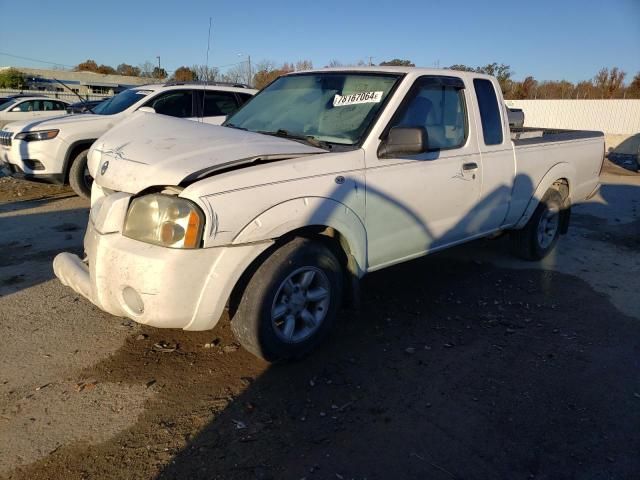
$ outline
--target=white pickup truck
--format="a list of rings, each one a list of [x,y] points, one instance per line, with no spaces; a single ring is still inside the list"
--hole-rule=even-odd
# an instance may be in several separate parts
[[[205,85],[193,83],[172,82],[164,84],[152,84],[128,89],[94,107],[93,114],[71,115],[49,119],[36,118],[10,123],[0,131],[0,167],[4,162],[13,175],[30,180],[62,184],[68,182],[77,194],[84,197],[90,197],[92,179],[86,167],[88,150],[94,141],[112,127],[141,108],[146,107],[162,114],[218,125],[222,123],[228,115],[233,113],[257,91],[250,89],[218,84]],[[58,115],[64,114],[65,103]],[[35,101],[27,98],[22,103]]]
[[[181,121],[167,116],[138,113],[100,138],[89,152],[89,168],[94,178],[90,219],[85,239],[85,259],[63,252],[54,259],[54,271],[60,280],[106,311],[150,326],[202,330],[214,328],[228,304],[233,332],[244,348],[269,361],[303,356],[326,335],[336,317],[342,299],[351,294],[364,274],[477,238],[508,230],[519,255],[533,260],[545,257],[568,226],[570,206],[597,192],[604,151],[603,133],[547,130],[511,132],[499,86],[495,78],[475,73],[398,67],[319,70],[285,75],[269,85],[226,121],[226,128]]]

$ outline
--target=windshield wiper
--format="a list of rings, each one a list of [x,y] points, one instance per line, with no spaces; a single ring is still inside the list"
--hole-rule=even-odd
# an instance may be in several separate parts
[[[246,128],[240,127],[236,125],[232,124],[226,124],[222,126],[233,128],[245,131],[249,130]]]
[[[318,148],[322,148],[328,150],[333,147],[327,142],[316,139],[314,136],[308,135],[295,134],[288,131],[284,129],[279,129],[276,131],[258,131],[258,133],[286,138],[294,140],[300,140],[305,142],[313,146]]]

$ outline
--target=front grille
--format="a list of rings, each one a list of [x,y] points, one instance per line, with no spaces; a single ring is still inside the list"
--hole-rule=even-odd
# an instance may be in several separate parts
[[[5,146],[9,146],[9,148],[12,144],[12,137],[13,133],[8,131],[0,131],[0,145]]]

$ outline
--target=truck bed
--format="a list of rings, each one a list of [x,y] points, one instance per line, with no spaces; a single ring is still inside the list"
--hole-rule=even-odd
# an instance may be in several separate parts
[[[557,168],[569,173],[572,181],[569,186],[572,204],[585,200],[597,187],[604,154],[604,133],[595,131],[566,130],[547,128],[519,128],[511,130],[511,137],[514,144],[516,167],[516,178],[514,182],[514,201],[512,205],[514,213],[526,208],[525,203],[519,203],[521,199],[529,198],[540,182],[552,169]]]
[[[542,143],[560,142],[589,139],[593,138],[604,137],[603,132],[594,131],[570,130],[547,128],[525,127],[520,128],[511,128],[511,138],[516,147],[521,146],[536,145]]]

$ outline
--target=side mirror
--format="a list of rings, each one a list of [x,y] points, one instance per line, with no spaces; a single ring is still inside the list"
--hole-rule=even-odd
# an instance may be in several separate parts
[[[12,112],[21,112],[21,111],[20,107],[15,107],[10,110]]]
[[[139,111],[147,113],[156,113],[155,109],[153,107],[145,106],[143,107],[141,107],[137,110]]]
[[[392,127],[386,138],[381,144],[378,150],[378,158],[384,158],[393,157],[400,154],[407,155],[413,155],[422,153],[428,150],[428,133],[424,127]]]

